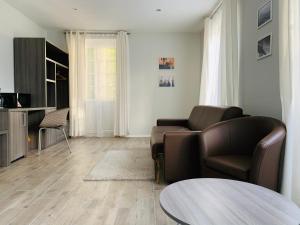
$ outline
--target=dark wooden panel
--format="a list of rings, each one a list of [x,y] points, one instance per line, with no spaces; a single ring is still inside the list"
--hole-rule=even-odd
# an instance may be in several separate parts
[[[8,130],[8,113],[7,111],[3,111],[1,112],[0,113],[0,131],[3,131]]]
[[[6,132],[0,132],[0,165],[1,167],[5,167],[9,165],[10,163],[9,153],[8,144],[8,133]]]
[[[46,45],[46,54],[47,58],[49,58],[66,66],[68,66],[69,63],[68,54],[55,46],[49,42],[47,40]]]
[[[9,112],[9,148],[10,160],[11,162],[21,157],[26,156],[26,155],[28,151],[28,116],[27,112],[23,112],[22,111],[18,112]]]
[[[46,69],[47,79],[55,80],[55,63],[51,61],[47,61],[46,59]]]
[[[14,38],[14,66],[15,80],[14,78],[15,86],[15,92],[27,93],[31,94],[31,107],[46,107],[45,86],[45,38]]]
[[[58,65],[56,67],[56,88],[57,94],[56,92],[57,100],[57,109],[66,108],[70,107],[69,106],[69,70],[66,68],[65,68]]]
[[[57,109],[68,108],[69,106],[69,89],[68,80],[57,80],[56,86],[57,90]]]
[[[56,107],[56,84],[51,82],[47,82],[47,107]]]

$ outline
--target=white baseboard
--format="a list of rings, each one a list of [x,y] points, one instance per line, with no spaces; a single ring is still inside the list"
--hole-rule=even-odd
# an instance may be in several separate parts
[[[149,134],[145,135],[138,135],[132,134],[125,137],[132,138],[148,138],[151,136]]]

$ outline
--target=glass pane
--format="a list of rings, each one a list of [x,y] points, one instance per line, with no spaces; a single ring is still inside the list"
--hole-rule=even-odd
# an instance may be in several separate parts
[[[94,74],[95,74],[95,61],[87,61],[87,73],[91,75]]]
[[[94,58],[95,50],[92,48],[87,48],[87,60],[93,60]]]
[[[116,93],[116,39],[91,39],[86,42],[87,49],[86,52],[86,65],[88,80],[87,84],[88,88],[87,92],[89,99],[94,99],[104,101],[114,101]]]

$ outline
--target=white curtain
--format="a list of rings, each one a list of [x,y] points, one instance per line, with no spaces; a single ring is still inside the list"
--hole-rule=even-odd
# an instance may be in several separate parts
[[[88,35],[86,39],[86,61],[87,83],[87,91],[86,106],[85,110],[86,114],[86,132],[85,136],[100,137],[112,137],[114,132],[114,110],[116,95],[116,39],[115,35],[109,35],[105,34],[103,35]]]
[[[70,92],[69,90],[70,98],[70,136],[83,136],[85,133],[85,109],[86,87],[86,83],[85,58],[85,34],[77,32],[67,32],[66,37],[69,54],[69,78]]]
[[[115,110],[114,133],[115,136],[128,136],[128,111],[129,107],[128,96],[128,85],[129,63],[129,49],[128,36],[126,32],[120,31],[117,35],[117,67],[116,90],[116,101]]]
[[[223,0],[222,7],[222,15],[221,48],[220,73],[221,79],[221,105],[232,105],[239,106],[239,97],[240,95],[239,90],[240,56],[239,58],[240,40],[240,4],[239,0]]]
[[[300,204],[300,166],[299,162],[300,158],[300,121],[299,117],[300,113],[300,36],[300,5],[299,0],[280,0],[279,3],[279,41],[280,73],[280,85],[281,97],[283,116],[282,120],[286,123],[287,131],[287,136],[285,154],[282,193]]]
[[[202,70],[200,92],[200,102],[199,100],[200,105],[220,105],[221,103],[220,93],[221,81],[219,77],[220,63],[220,52],[221,36],[222,14],[222,9],[220,8],[215,14],[212,18],[205,18],[204,43],[203,57]]]
[[[239,38],[240,30],[240,17],[239,0],[223,0],[222,4],[215,13],[212,18],[206,18],[205,22],[204,47],[201,82],[200,89],[200,98],[199,103],[202,105],[239,105],[239,49],[240,36]]]

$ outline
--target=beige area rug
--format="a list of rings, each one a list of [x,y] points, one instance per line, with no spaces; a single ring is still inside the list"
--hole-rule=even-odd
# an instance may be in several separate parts
[[[135,181],[139,180],[141,181],[150,180],[154,180],[154,164],[149,149],[142,148],[140,149],[134,148],[136,149],[114,150],[110,150],[106,152],[104,156],[95,166],[84,179],[84,181],[116,181],[120,180]]]

